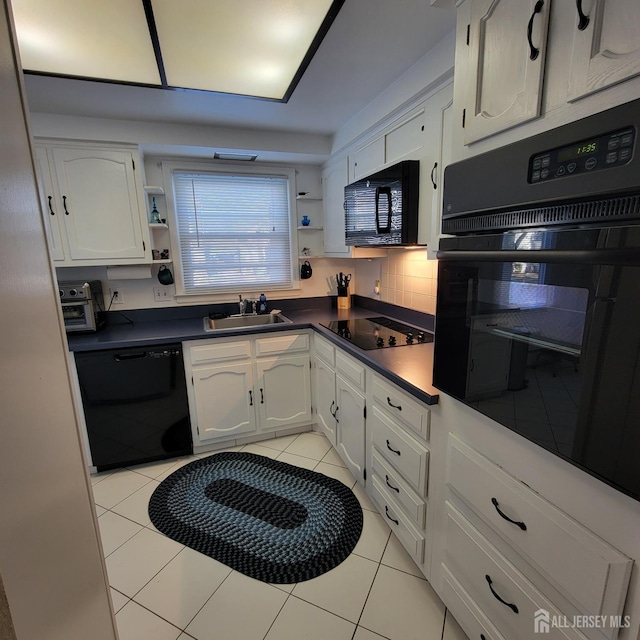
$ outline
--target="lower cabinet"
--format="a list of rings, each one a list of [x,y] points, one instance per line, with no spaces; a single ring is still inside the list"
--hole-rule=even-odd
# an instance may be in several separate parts
[[[449,433],[442,454],[446,459],[442,488],[442,501],[437,505],[440,537],[434,570],[434,587],[470,637],[535,639],[542,634],[559,640],[572,639],[615,640],[620,629],[610,621],[623,620],[622,614],[632,569],[632,560],[470,446],[454,433]],[[554,620],[573,620],[575,616],[602,622],[582,627],[549,623]]]
[[[355,477],[363,485],[365,480],[365,396],[351,384],[344,379],[338,370],[336,377],[336,407],[334,412],[336,423],[336,448],[340,456]]]
[[[284,428],[312,423],[311,404],[311,389],[308,333],[284,333],[271,337],[257,336],[245,339],[218,339],[184,342],[186,378],[192,382],[188,389],[194,445],[233,439],[239,436],[269,432]]]
[[[370,481],[367,486],[367,492],[379,509],[386,522],[423,573],[429,578],[430,556],[430,537],[427,533],[427,498],[430,450],[428,446],[429,428],[429,409],[392,384],[371,371],[372,404],[367,423],[368,437],[370,444]]]
[[[365,482],[365,414],[366,410],[365,387],[365,374],[366,368],[355,359],[338,350],[328,341],[316,335],[314,337],[315,363],[314,388],[317,426],[327,437],[358,482],[364,486]]]
[[[254,408],[254,378],[252,365],[250,361],[237,363],[231,362],[214,366],[203,366],[192,369],[194,411],[191,411],[192,423],[195,427],[197,437],[199,441],[254,432],[257,428],[256,414]]]

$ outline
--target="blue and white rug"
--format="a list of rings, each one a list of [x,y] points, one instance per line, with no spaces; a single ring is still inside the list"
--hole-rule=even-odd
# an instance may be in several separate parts
[[[213,558],[246,575],[269,583],[288,584],[309,580],[326,572],[338,565],[350,554],[361,536],[364,516],[358,500],[350,489],[339,481],[321,474],[258,455],[240,452],[223,452],[185,465],[165,479],[154,492],[149,502],[149,515],[156,528],[169,537]]]

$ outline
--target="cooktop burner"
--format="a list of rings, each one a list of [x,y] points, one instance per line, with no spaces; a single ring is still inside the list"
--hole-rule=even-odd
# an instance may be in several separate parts
[[[371,350],[390,347],[405,346],[420,343],[428,343],[433,341],[433,334],[390,319],[385,317],[372,317],[374,318],[341,320],[332,321],[320,324],[364,350]]]

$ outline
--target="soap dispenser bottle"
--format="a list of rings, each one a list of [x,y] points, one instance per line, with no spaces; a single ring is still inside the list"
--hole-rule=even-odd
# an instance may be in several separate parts
[[[259,298],[258,307],[258,312],[259,314],[263,314],[267,312],[267,301],[266,297],[264,293],[261,293]]]

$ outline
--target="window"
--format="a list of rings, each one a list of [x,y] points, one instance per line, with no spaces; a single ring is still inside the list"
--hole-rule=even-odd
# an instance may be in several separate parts
[[[290,221],[289,176],[283,176],[230,173],[183,172],[177,171],[173,175],[173,190],[184,293],[189,294],[244,290],[272,290],[292,287],[292,259]]]

